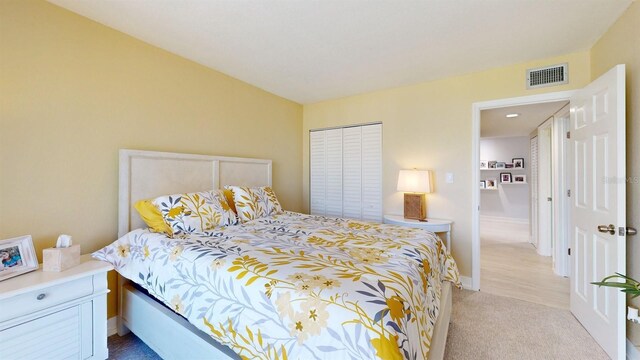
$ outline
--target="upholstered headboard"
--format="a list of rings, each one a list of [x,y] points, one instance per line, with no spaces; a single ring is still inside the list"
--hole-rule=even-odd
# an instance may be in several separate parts
[[[145,151],[121,149],[120,153],[119,168],[119,216],[118,237],[122,236],[133,229],[146,227],[132,205],[139,200],[152,198],[163,195],[200,191],[220,188],[225,185],[258,186],[272,186],[272,161],[263,159],[241,158],[191,154]]]

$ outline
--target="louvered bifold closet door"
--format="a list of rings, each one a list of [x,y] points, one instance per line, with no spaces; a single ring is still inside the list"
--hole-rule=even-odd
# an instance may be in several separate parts
[[[362,214],[362,130],[362,126],[343,128],[343,215],[345,218],[362,219]]]
[[[310,133],[310,213],[313,215],[326,215],[326,135],[325,131],[316,131]]]
[[[343,213],[342,184],[343,180],[342,149],[342,129],[331,129],[325,131],[326,135],[326,216],[342,217]]]
[[[382,207],[382,125],[380,124],[361,126],[362,136],[362,197],[363,201],[362,212],[362,219],[371,221],[382,222],[383,211]]]

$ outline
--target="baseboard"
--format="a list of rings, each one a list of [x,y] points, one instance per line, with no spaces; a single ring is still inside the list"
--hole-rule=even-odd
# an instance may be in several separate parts
[[[504,217],[492,216],[484,215],[480,215],[479,219],[481,223],[482,222],[494,222],[506,224],[521,225],[529,225],[529,219],[514,218]]]
[[[626,359],[631,360],[640,360],[640,349],[637,347],[627,339],[626,340]]]
[[[460,275],[460,280],[463,288],[469,290],[473,290],[473,284],[472,279],[471,277],[461,276]]]
[[[109,318],[107,321],[107,336],[111,336],[116,334],[117,332],[117,316],[116,316]]]

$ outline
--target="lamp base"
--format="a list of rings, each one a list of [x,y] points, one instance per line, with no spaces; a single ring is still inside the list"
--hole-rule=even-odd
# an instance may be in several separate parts
[[[404,193],[404,218],[422,221],[426,220],[426,198],[425,194],[413,193]]]

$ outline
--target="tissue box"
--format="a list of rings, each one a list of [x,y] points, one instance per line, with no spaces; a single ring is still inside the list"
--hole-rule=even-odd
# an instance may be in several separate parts
[[[66,248],[48,248],[43,250],[43,271],[60,272],[80,264],[80,245],[74,245]]]

